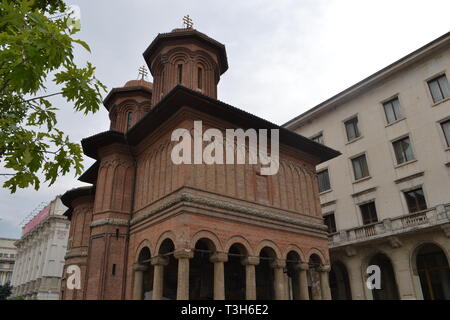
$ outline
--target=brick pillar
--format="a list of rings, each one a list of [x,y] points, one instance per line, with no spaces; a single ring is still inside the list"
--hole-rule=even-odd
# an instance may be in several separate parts
[[[327,266],[322,266],[319,268],[320,276],[320,282],[321,290],[322,300],[331,300],[331,293],[329,285],[329,273],[331,270],[330,265],[325,265]]]
[[[260,260],[259,261],[259,257],[245,257],[241,262],[241,264],[245,266],[246,276],[246,300],[256,300],[256,279],[255,266],[259,264]]]
[[[133,265],[134,277],[133,299],[134,300],[142,300],[143,294],[143,284],[144,272],[148,270],[148,267],[144,265],[137,263]]]
[[[225,300],[225,294],[224,273],[224,262],[228,261],[228,253],[222,253],[216,252],[210,257],[210,261],[214,264],[214,300]]]
[[[274,270],[274,282],[275,296],[275,300],[284,300],[286,299],[285,294],[285,288],[284,283],[285,285],[284,276],[284,269],[286,266],[286,262],[278,259],[271,263],[271,266]]]
[[[164,267],[169,264],[168,263],[168,259],[164,257],[155,257],[151,259],[151,263],[154,267],[154,271],[153,292],[153,300],[161,300],[163,296],[164,278]]]
[[[189,300],[189,260],[193,258],[194,254],[191,250],[182,250],[174,252],[174,256],[178,261],[178,271],[177,292],[177,300]]]

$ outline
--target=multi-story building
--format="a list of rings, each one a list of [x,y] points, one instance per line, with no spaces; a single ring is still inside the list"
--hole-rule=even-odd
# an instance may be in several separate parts
[[[14,242],[17,240],[13,239],[0,238],[0,287],[7,283],[11,283],[12,275],[15,261],[16,257],[16,248]]]
[[[53,201],[44,208],[32,219],[23,227],[21,239],[15,242],[17,249],[17,254],[12,281],[13,287],[12,297],[20,297],[25,299],[48,300],[58,300],[59,298],[61,277],[64,264],[64,258],[67,246],[69,226],[70,223],[63,214],[67,209],[62,203],[58,196]]]
[[[321,206],[325,221],[329,228],[330,253],[332,264],[330,281],[333,299],[450,299],[450,93],[450,33],[446,34],[306,112],[283,126],[341,152],[341,156],[319,165],[317,171],[320,187]],[[369,290],[365,283],[369,275],[366,268],[370,265],[378,265],[381,270],[381,289]]]

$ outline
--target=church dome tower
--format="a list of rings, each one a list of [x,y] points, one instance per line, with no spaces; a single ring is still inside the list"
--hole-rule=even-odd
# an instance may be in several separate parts
[[[159,34],[154,40],[143,54],[154,80],[152,103],[154,107],[167,93],[177,85],[181,85],[204,94],[213,98],[217,99],[217,86],[221,76],[228,68],[225,46],[204,34],[192,28],[186,28],[182,29],[175,29],[168,33]]]
[[[109,113],[109,117],[111,122],[110,127],[111,130],[125,133],[141,119],[151,109],[151,104],[153,85],[153,83],[143,80],[133,80],[129,81],[122,87],[113,89],[104,100],[104,104]]]

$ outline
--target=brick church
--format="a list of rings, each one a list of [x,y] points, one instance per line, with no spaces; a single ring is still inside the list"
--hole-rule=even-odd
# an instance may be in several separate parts
[[[62,298],[67,300],[116,299],[154,300],[257,299],[331,299],[328,280],[329,264],[327,229],[323,223],[315,168],[317,164],[338,156],[338,152],[237,108],[217,100],[217,88],[221,75],[228,70],[226,46],[189,26],[158,35],[143,54],[153,78],[153,83],[142,80],[129,81],[122,87],[112,89],[104,101],[111,122],[109,130],[82,140],[84,153],[97,161],[78,179],[92,186],[70,190],[62,196],[71,224],[62,284]],[[170,157],[174,143],[171,139],[172,132],[180,127],[192,131],[197,120],[202,120],[204,129],[217,128],[223,132],[227,129],[279,129],[279,172],[274,175],[260,175],[260,164],[174,164]],[[77,289],[67,289],[68,267],[74,265],[81,269],[81,284]]]

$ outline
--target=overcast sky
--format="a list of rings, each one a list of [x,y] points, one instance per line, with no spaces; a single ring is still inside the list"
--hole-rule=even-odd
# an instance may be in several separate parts
[[[82,30],[77,36],[90,44],[93,53],[88,54],[77,48],[77,55],[81,63],[87,59],[97,67],[97,76],[109,89],[121,86],[128,80],[137,79],[138,67],[144,64],[142,54],[158,33],[168,32],[177,27],[182,27],[182,17],[188,13],[194,20],[194,28],[225,44],[230,68],[222,77],[219,84],[218,97],[225,102],[278,124],[282,124],[310,108],[449,31],[450,27],[450,1],[446,0],[394,0],[306,0],[278,1],[248,0],[243,1],[189,0],[178,1],[160,0],[94,0],[70,1],[66,3],[80,6]],[[41,203],[50,201],[57,195],[82,184],[71,174],[59,179],[55,185],[49,188],[44,184],[38,192],[33,189],[21,190],[12,195],[6,190],[0,188],[0,237],[20,237],[20,221]],[[86,117],[74,113],[69,105],[56,97],[53,102],[61,109],[59,113],[60,126],[75,141],[109,129],[109,118],[104,109],[94,115]],[[94,162],[86,157],[85,168]],[[56,89],[50,85],[49,93]]]

